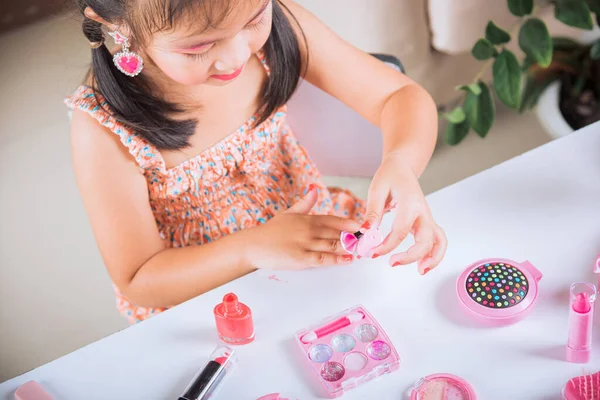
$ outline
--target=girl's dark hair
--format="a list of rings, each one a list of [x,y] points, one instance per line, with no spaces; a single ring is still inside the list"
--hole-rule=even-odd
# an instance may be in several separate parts
[[[122,74],[113,63],[113,56],[105,44],[92,51],[91,81],[95,92],[102,95],[110,107],[112,116],[133,130],[159,149],[175,150],[187,147],[196,127],[196,120],[176,118],[184,111],[182,106],[165,101],[153,93],[152,85],[145,77],[143,73],[133,78]],[[287,102],[297,88],[302,70],[302,62],[298,39],[283,9],[285,5],[279,4],[278,0],[273,0],[273,18],[271,34],[264,47],[264,54],[271,73],[261,92],[260,117],[256,124],[264,122],[274,111]],[[144,37],[143,29],[131,23],[132,12],[126,4],[127,0],[76,0],[79,9],[82,13],[89,6],[97,15],[109,22],[127,22],[133,30],[133,38]],[[154,16],[144,15],[146,33],[170,28],[179,17],[183,17],[186,9],[197,9],[209,0],[160,0],[162,7],[154,7],[154,11],[161,10],[165,14]],[[99,42],[103,40],[103,34],[100,23],[84,17],[83,26],[83,33],[90,42]],[[219,18],[224,18],[231,12],[232,8],[230,4]],[[219,0],[219,8],[227,1]],[[164,2],[170,3],[165,7]]]

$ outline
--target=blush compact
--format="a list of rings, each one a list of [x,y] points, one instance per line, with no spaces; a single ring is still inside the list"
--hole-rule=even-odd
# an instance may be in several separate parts
[[[476,394],[472,386],[464,379],[451,374],[434,374],[421,379],[416,383],[411,392],[410,396],[410,400],[477,400]]]
[[[327,391],[330,398],[335,398],[381,375],[393,372],[400,367],[400,358],[389,338],[375,319],[361,306],[356,306],[310,327],[297,332],[296,339],[306,364],[312,371],[314,377]]]
[[[527,260],[520,263],[505,259],[495,258],[478,261],[467,267],[459,277],[456,284],[456,289],[460,304],[469,315],[481,323],[490,326],[502,326],[516,323],[528,315],[534,307],[538,294],[538,283],[543,274]]]

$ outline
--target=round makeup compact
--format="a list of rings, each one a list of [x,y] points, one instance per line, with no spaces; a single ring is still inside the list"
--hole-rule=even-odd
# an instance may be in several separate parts
[[[472,386],[465,380],[457,376],[449,374],[434,374],[421,379],[416,383],[411,392],[410,400],[476,400],[477,396]]]
[[[460,303],[469,314],[480,322],[490,326],[501,326],[513,324],[521,320],[532,310],[538,295],[538,282],[542,277],[542,273],[528,261],[519,263],[505,259],[487,259],[475,263],[466,268],[457,281],[456,289]]]
[[[294,400],[298,398],[295,396],[287,395],[279,393],[273,393],[264,396],[258,399],[259,400]]]

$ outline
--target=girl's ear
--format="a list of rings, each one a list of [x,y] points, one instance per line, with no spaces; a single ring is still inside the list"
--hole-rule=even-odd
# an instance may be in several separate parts
[[[128,31],[122,27],[115,24],[107,21],[98,15],[93,9],[88,6],[84,11],[84,16],[101,24],[107,27],[109,31],[114,31],[118,29],[124,35],[128,36]]]

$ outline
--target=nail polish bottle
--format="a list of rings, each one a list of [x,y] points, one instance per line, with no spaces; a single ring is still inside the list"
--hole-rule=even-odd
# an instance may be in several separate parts
[[[254,328],[251,309],[246,305],[238,301],[238,297],[232,293],[224,295],[223,302],[215,307],[214,312],[218,335],[223,342],[233,345],[242,345],[250,343],[254,340]]]

